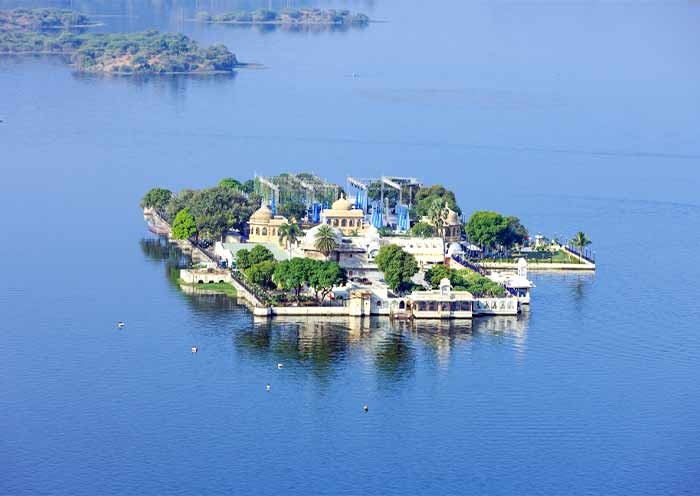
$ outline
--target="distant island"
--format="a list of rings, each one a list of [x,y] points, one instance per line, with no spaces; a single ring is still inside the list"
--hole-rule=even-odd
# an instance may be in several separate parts
[[[137,33],[116,33],[102,34],[79,32],[74,29],[93,25],[88,16],[70,11],[55,9],[17,9],[9,11],[0,11],[0,54],[56,54],[70,57],[71,62],[81,71],[95,73],[140,74],[176,74],[230,72],[241,65],[234,54],[223,45],[218,45],[202,48],[192,39],[182,34],[174,33],[163,33],[153,30]]]
[[[206,12],[198,12],[197,20],[210,23],[233,24],[267,24],[290,25],[367,25],[371,21],[367,15],[360,13],[353,13],[348,10],[339,10],[331,9],[325,10],[313,8],[304,8],[300,9],[286,9],[279,12],[265,9],[260,9],[253,11],[239,11],[213,15]]]

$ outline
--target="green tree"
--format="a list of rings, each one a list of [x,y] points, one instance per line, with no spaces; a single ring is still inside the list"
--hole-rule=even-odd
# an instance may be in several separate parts
[[[307,213],[307,209],[304,203],[296,201],[282,203],[278,208],[278,213],[293,222],[296,221],[303,221],[306,217]]]
[[[271,250],[266,247],[262,245],[255,245],[250,251],[249,259],[252,266],[266,261],[274,261],[274,255]]]
[[[145,194],[140,203],[140,208],[154,208],[159,214],[163,215],[168,204],[172,197],[172,193],[170,190],[156,187],[151,189]]]
[[[308,283],[314,290],[317,301],[322,303],[335,286],[340,286],[347,283],[347,278],[346,271],[339,266],[338,263],[332,261],[328,262],[312,261],[309,265],[309,276]]]
[[[393,291],[403,292],[407,290],[412,286],[411,277],[417,273],[419,269],[416,261],[414,257],[396,245],[390,244],[382,247],[375,258],[379,270],[383,272],[386,283]]]
[[[289,254],[289,258],[291,258],[291,250],[292,246],[296,244],[301,236],[302,235],[302,231],[298,224],[294,223],[290,224],[285,222],[284,224],[280,225],[278,229],[278,235],[280,243],[283,243],[287,248]]]
[[[435,198],[432,202],[428,211],[428,217],[435,230],[440,236],[440,237],[444,237],[444,226],[446,219],[448,210],[446,204],[444,204],[442,199]]]
[[[239,191],[228,187],[216,187],[194,192],[189,200],[188,204],[197,222],[198,231],[212,238],[221,238],[222,232],[230,228],[243,229],[246,223],[258,205]]]
[[[571,244],[579,249],[579,257],[581,262],[583,262],[583,252],[584,248],[592,243],[585,233],[580,230],[571,241]]]
[[[188,239],[194,236],[197,232],[195,220],[191,214],[189,208],[185,208],[177,213],[172,228],[172,236],[176,239]]]
[[[485,211],[476,211],[470,218],[466,225],[466,231],[470,241],[471,242],[485,248],[493,249],[500,244],[504,237],[504,233],[508,228],[508,221],[501,215],[495,212]]]
[[[243,190],[243,185],[237,180],[233,178],[229,177],[220,180],[218,184],[219,187],[223,187],[235,189],[241,191]]]
[[[249,194],[254,192],[255,190],[255,181],[251,179],[247,180],[243,183],[243,190],[244,192]]]
[[[284,289],[289,291],[293,291],[296,301],[300,302],[300,295],[304,285],[308,283],[309,279],[310,268],[314,261],[308,259],[296,257],[282,262],[276,265],[273,278],[274,282]]]
[[[516,245],[522,245],[528,237],[528,231],[521,223],[518,217],[512,216],[507,216],[505,219],[507,227],[501,234],[499,242],[504,246],[510,248]]]
[[[264,288],[269,288],[274,287],[273,282],[273,277],[277,263],[272,260],[267,260],[248,267],[244,272],[245,277],[250,283],[258,285]]]
[[[419,222],[414,224],[409,231],[409,235],[419,237],[425,238],[435,236],[435,230],[433,226],[429,223],[425,222]]]
[[[184,189],[172,196],[166,207],[165,211],[167,219],[174,219],[179,211],[190,206],[193,198],[197,191],[190,189]]]
[[[236,254],[236,267],[245,273],[245,270],[249,268],[253,265],[250,258],[250,250],[246,249],[240,249]]]
[[[415,217],[420,218],[420,217],[429,216],[429,212],[435,200],[440,200],[440,206],[446,206],[461,215],[461,210],[457,204],[455,194],[441,185],[434,185],[429,187],[419,189],[416,194],[415,199],[416,204],[415,209]]]
[[[333,228],[325,224],[320,226],[315,235],[314,242],[314,247],[325,256],[328,257],[338,246],[337,235]]]
[[[475,297],[488,296],[504,296],[505,290],[502,286],[479,274],[468,269],[460,270],[449,269],[443,264],[433,266],[425,273],[425,280],[435,289],[439,288],[440,282],[443,278],[449,278],[454,290],[461,290],[471,292]]]

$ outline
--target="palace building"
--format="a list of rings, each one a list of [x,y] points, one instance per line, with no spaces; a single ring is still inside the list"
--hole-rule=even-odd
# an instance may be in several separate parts
[[[332,205],[330,209],[325,209],[321,211],[321,222],[329,225],[340,230],[343,235],[351,235],[355,233],[362,234],[366,227],[364,220],[364,213],[362,209],[353,209],[353,205],[341,194],[341,198],[335,201]]]
[[[249,230],[249,242],[263,242],[261,243],[272,242],[279,243],[278,229],[282,225],[289,222],[284,216],[274,215],[270,207],[266,205],[262,205],[257,211],[253,213],[248,222]]]

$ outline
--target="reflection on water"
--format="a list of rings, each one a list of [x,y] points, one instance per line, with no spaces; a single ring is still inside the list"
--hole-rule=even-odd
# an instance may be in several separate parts
[[[225,24],[213,24],[216,26],[222,26],[227,29],[244,30],[248,31],[252,30],[264,35],[278,31],[291,34],[314,34],[328,32],[337,33],[341,33],[349,31],[359,31],[367,28],[367,25],[355,24]]]
[[[385,387],[397,385],[414,375],[417,353],[427,357],[441,369],[448,369],[455,349],[468,346],[482,335],[487,339],[494,336],[512,338],[503,341],[504,346],[512,346],[520,353],[524,352],[528,313],[518,317],[496,316],[471,320],[430,320],[394,321],[384,317],[361,318],[357,317],[253,317],[235,298],[199,291],[182,292],[191,307],[198,312],[197,319],[236,315],[232,339],[234,347],[240,357],[267,365],[271,362],[294,363],[309,368],[318,379],[325,382],[332,378],[341,365],[356,354],[375,370],[378,382]],[[140,242],[141,250],[148,259],[164,262],[166,277],[177,287],[177,268],[186,266],[192,261],[164,237],[143,238]]]

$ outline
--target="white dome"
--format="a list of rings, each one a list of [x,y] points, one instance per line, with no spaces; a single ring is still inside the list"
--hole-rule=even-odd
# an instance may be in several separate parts
[[[448,256],[463,254],[464,252],[463,248],[462,247],[459,243],[453,243],[450,243],[447,251]]]
[[[370,226],[366,231],[364,237],[367,243],[368,242],[369,242],[377,240],[381,238],[381,236],[378,230],[375,226],[371,225]]]
[[[316,239],[316,235],[319,230],[322,226],[327,224],[320,224],[312,228],[307,231],[302,242],[303,246],[313,247],[315,243]],[[336,241],[339,246],[342,241],[342,233],[336,228],[329,226],[327,226],[331,228],[336,236]]]

